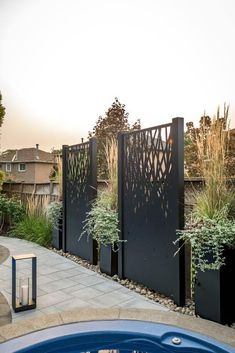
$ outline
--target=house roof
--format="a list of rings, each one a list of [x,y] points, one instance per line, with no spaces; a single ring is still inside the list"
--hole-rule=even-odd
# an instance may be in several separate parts
[[[24,162],[36,162],[53,163],[55,162],[55,158],[53,154],[48,152],[43,151],[37,148],[22,148],[24,149],[14,150],[10,150],[3,152],[0,156],[0,163],[5,162],[15,163]]]

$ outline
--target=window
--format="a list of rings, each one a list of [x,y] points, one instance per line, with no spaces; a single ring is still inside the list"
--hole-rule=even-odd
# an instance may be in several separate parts
[[[20,163],[18,166],[18,170],[19,172],[23,172],[26,171],[26,167],[25,163]]]
[[[6,172],[11,172],[11,164],[10,163],[6,163]]]

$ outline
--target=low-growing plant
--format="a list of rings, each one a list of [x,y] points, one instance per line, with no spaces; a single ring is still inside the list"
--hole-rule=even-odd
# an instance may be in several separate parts
[[[59,228],[59,220],[61,216],[62,208],[62,202],[60,201],[54,201],[49,204],[46,210],[46,214],[47,218],[51,221],[53,227],[57,229]]]
[[[214,213],[214,218],[196,218],[187,224],[185,230],[178,231],[179,237],[177,241],[190,242],[192,250],[192,258],[195,271],[199,270],[203,271],[212,269],[217,270],[225,264],[226,260],[224,257],[224,251],[225,247],[231,248],[235,248],[235,219],[228,219],[228,207],[225,207],[219,211],[218,211],[216,215]]]
[[[92,207],[91,211],[87,213],[87,217],[85,221],[84,230],[82,235],[86,234],[91,236],[95,240],[96,240],[98,244],[107,245],[111,244],[114,251],[115,245],[119,242],[118,227],[118,215],[116,211],[103,205],[102,195]]]
[[[31,241],[43,246],[49,246],[51,243],[51,241],[52,225],[45,215],[39,215],[41,216],[33,215],[28,215],[24,217],[24,219],[17,223],[13,226],[9,233],[12,236],[21,238],[26,240]]]
[[[4,226],[4,225],[11,226],[22,220],[25,215],[25,209],[21,202],[18,200],[14,198],[9,198],[3,195],[0,195],[0,230],[1,232]]]

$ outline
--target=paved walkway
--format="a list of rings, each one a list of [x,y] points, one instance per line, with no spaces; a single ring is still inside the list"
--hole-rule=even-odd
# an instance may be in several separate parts
[[[151,301],[113,281],[83,267],[76,263],[45,248],[30,242],[14,238],[4,237],[0,236],[0,244],[9,249],[11,255],[15,255],[33,253],[37,256],[37,308],[33,310],[16,313],[12,312],[12,321],[15,322],[24,319],[32,318],[51,313],[58,313],[77,308],[119,308],[154,309],[168,311],[168,309],[152,301]],[[10,256],[0,267],[0,290],[11,307],[11,275],[12,265]],[[26,277],[31,271],[30,262],[23,261],[19,263],[19,267],[20,277]]]

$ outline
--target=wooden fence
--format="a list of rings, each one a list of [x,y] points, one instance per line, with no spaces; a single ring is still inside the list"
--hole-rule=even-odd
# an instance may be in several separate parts
[[[2,193],[8,196],[9,197],[15,197],[23,202],[24,202],[30,197],[37,197],[37,199],[42,199],[48,198],[48,202],[57,201],[60,197],[58,183],[54,182],[42,183],[32,184],[34,183],[8,182],[4,182],[3,185],[2,189]]]

